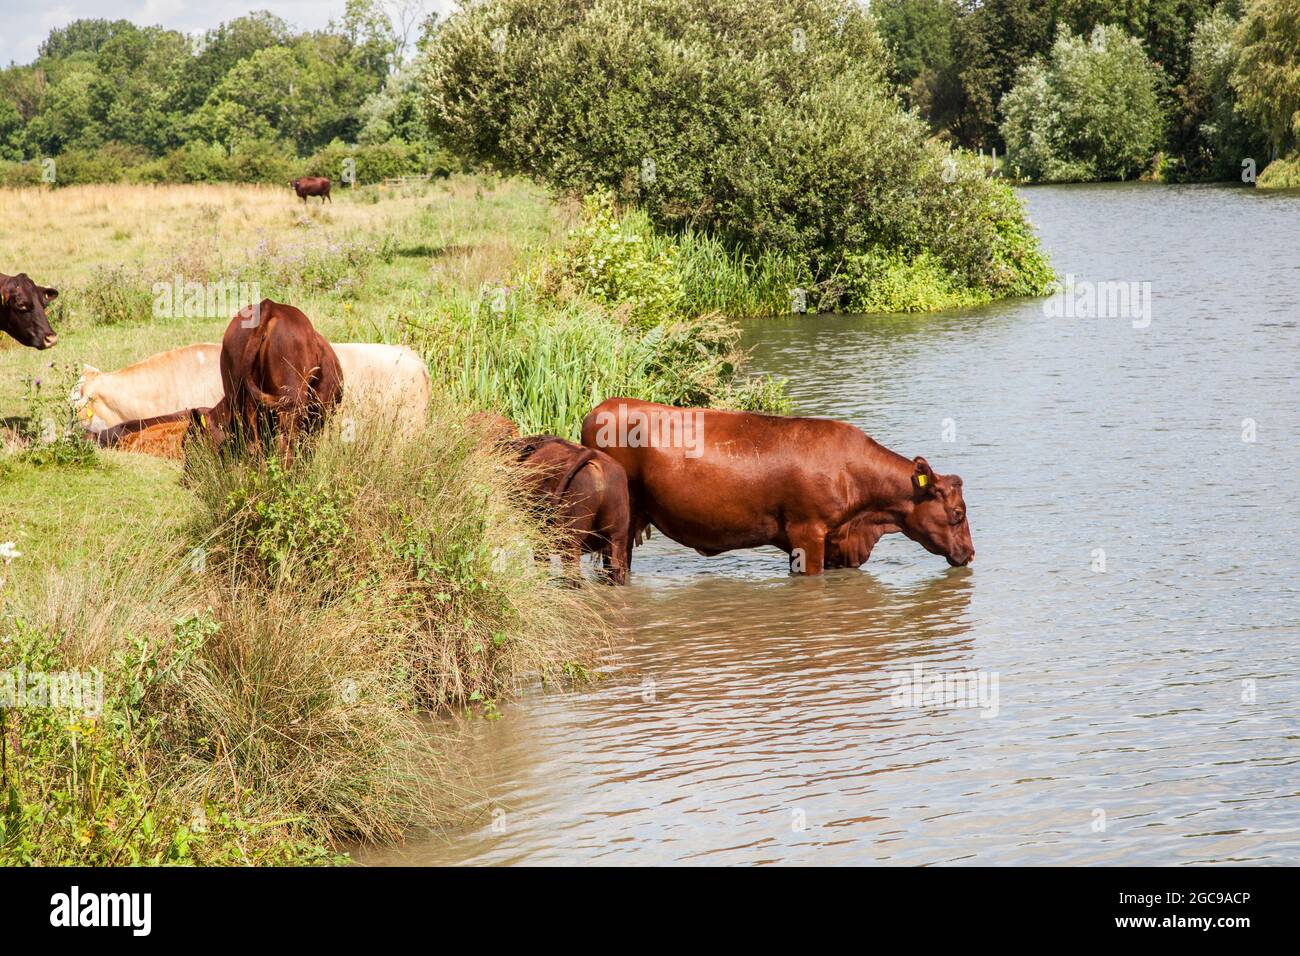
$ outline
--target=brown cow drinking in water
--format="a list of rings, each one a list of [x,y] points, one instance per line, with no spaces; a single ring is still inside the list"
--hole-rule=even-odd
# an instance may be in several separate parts
[[[317,430],[342,398],[343,379],[339,361],[332,347],[315,329],[308,317],[297,308],[266,299],[239,312],[230,322],[223,337],[220,358],[223,397],[207,416],[195,413],[195,422],[205,429],[218,449],[231,435],[250,448],[274,436],[284,457],[290,457],[299,437]]]
[[[24,272],[15,276],[0,274],[0,329],[11,336],[23,345],[43,350],[54,346],[58,338],[46,317],[45,307],[59,295],[57,289],[37,286]]]
[[[330,192],[332,183],[330,179],[322,177],[302,177],[290,181],[289,185],[293,188],[298,197],[302,199],[305,205],[309,196],[319,196],[322,200],[322,206],[326,200],[332,203]]]
[[[935,474],[924,458],[909,459],[888,450],[848,423],[822,419],[785,417],[704,409],[682,409],[629,399],[608,399],[587,415],[582,428],[583,445],[604,451],[622,465],[628,476],[635,538],[650,523],[674,540],[709,556],[735,549],[774,545],[792,555],[792,570],[819,575],[825,567],[856,566],[865,560],[879,535],[897,530],[955,566],[965,565],[975,556],[959,476]]]
[[[517,439],[509,444],[527,470],[528,480],[535,498],[549,510],[553,522],[562,532],[570,549],[566,556],[576,565],[583,553],[603,554],[603,565],[609,580],[616,585],[626,583],[631,557],[630,514],[626,473],[619,464],[601,451],[584,447],[552,435],[538,435]]]

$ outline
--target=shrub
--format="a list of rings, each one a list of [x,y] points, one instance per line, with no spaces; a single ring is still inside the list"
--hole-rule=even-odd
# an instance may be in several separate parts
[[[1259,176],[1256,184],[1259,189],[1300,189],[1300,153],[1287,158],[1275,160],[1267,165]]]
[[[638,324],[648,327],[663,319],[679,315],[686,301],[685,288],[678,266],[676,246],[663,244],[653,249],[635,230],[625,227],[615,214],[612,194],[598,193],[588,198],[585,209],[586,222],[570,234],[568,243],[560,258],[558,274],[561,279],[574,282],[579,293],[609,305],[623,305],[629,318]]]
[[[0,789],[0,865],[225,865],[329,862],[330,853],[301,839],[304,830],[289,830],[284,821],[250,819],[228,795],[168,792],[166,768],[158,763],[168,716],[155,709],[163,697],[175,699],[180,689],[174,686],[201,655],[201,645],[186,636],[194,631],[195,620],[177,620],[162,648],[151,648],[141,641],[122,648],[115,660],[88,663],[70,658],[57,633],[31,627],[19,618],[0,618],[0,640],[4,641],[6,675],[78,671],[103,688],[103,711],[83,696],[83,709],[46,706],[0,708],[0,733],[6,737],[6,755]]]
[[[855,312],[923,312],[978,304],[985,300],[972,293],[931,254],[925,251],[910,261],[898,253],[884,250],[846,256],[846,272],[849,299]]]
[[[102,183],[126,182],[132,170],[150,159],[149,152],[140,147],[110,142],[96,149],[90,150],[76,149],[66,150],[55,158],[56,184],[61,186]]]
[[[151,283],[139,268],[117,265],[118,266],[97,266],[81,292],[81,311],[88,313],[96,325],[115,325],[146,320],[152,317],[154,298],[151,291]]]
[[[887,59],[869,16],[849,0],[801,0],[793,5],[770,0],[738,5],[715,0],[490,0],[463,8],[443,23],[430,49],[423,82],[437,136],[475,160],[533,175],[566,190],[610,189],[622,203],[640,205],[659,228],[701,230],[755,259],[773,251],[816,283],[836,275],[846,253],[884,246],[914,256],[927,249],[967,284],[981,285],[996,271],[986,253],[996,228],[989,211],[996,198],[981,176],[950,189],[941,176],[945,150],[929,142],[923,122],[902,110],[885,81]],[[939,238],[951,230],[975,239],[958,247]]]
[[[571,661],[587,661],[604,639],[604,628],[579,593],[550,585],[546,568],[530,558],[550,548],[544,532],[514,506],[520,492],[511,473],[477,447],[477,435],[466,432],[452,410],[438,410],[429,429],[408,441],[393,441],[394,424],[379,417],[331,425],[308,454],[300,454],[287,469],[272,458],[222,461],[195,450],[187,463],[188,480],[200,502],[191,537],[204,547],[206,567],[257,601],[272,600],[343,617],[385,653],[398,654],[407,696],[432,709],[448,709],[502,697],[531,676],[558,676]]]
[[[1030,179],[1045,181],[1070,181],[1131,178],[1151,168],[1153,155],[1163,135],[1163,118],[1158,97],[1161,73],[1147,58],[1139,42],[1114,26],[1097,26],[1087,40],[1062,25],[1048,59],[1034,61],[1020,68],[1015,85],[1002,100],[1003,123],[1000,129],[1008,147],[1008,161]]]
[[[95,447],[85,439],[68,398],[77,372],[51,361],[40,375],[27,380],[28,404],[27,414],[18,428],[18,435],[24,447],[19,456],[21,460],[37,466],[91,467],[97,462]]]

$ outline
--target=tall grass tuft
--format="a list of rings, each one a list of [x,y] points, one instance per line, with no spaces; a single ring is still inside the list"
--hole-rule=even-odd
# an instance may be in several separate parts
[[[423,433],[399,442],[391,423],[378,416],[336,421],[288,467],[271,458],[224,462],[192,447],[183,480],[192,493],[186,533],[142,542],[139,529],[124,530],[121,545],[13,595],[0,612],[0,668],[100,669],[105,681],[104,712],[92,718],[48,709],[5,711],[5,734],[22,748],[7,758],[0,814],[0,862],[161,863],[329,862],[343,841],[396,841],[410,828],[455,819],[472,798],[424,716],[492,702],[537,680],[563,680],[592,668],[609,638],[594,591],[553,579],[541,557],[550,552],[549,532],[521,510],[514,474],[451,409],[439,409]]]
[[[532,558],[549,552],[547,532],[514,504],[521,499],[514,473],[480,445],[479,436],[463,427],[458,412],[447,406],[436,411],[426,431],[406,441],[394,441],[395,426],[381,417],[334,421],[311,451],[286,468],[273,459],[223,462],[196,450],[187,465],[187,480],[199,500],[192,531],[212,575],[261,595],[297,594],[298,604],[330,610],[352,608],[371,638],[397,653],[413,700],[425,708],[448,710],[516,691],[530,676],[557,677],[571,664],[589,665],[608,633],[590,599],[580,590],[556,587],[545,566]]]

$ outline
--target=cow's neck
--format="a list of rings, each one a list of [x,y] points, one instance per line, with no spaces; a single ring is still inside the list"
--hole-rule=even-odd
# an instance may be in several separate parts
[[[912,477],[915,465],[912,461],[869,439],[866,452],[851,463],[850,470],[858,495],[854,510],[857,516],[871,523],[900,525],[914,507]]]

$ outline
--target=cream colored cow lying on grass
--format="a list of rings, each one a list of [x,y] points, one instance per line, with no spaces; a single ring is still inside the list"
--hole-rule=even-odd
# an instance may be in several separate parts
[[[208,408],[220,402],[223,392],[219,366],[221,346],[216,343],[199,343],[160,353],[114,372],[104,373],[88,364],[72,393],[72,402],[86,428],[97,433],[127,421],[153,418],[193,408]],[[343,371],[343,401],[338,414],[345,417],[365,409],[367,414],[392,415],[400,431],[409,434],[424,426],[431,390],[427,366],[418,354],[406,347],[380,344],[347,343],[333,345]]]

